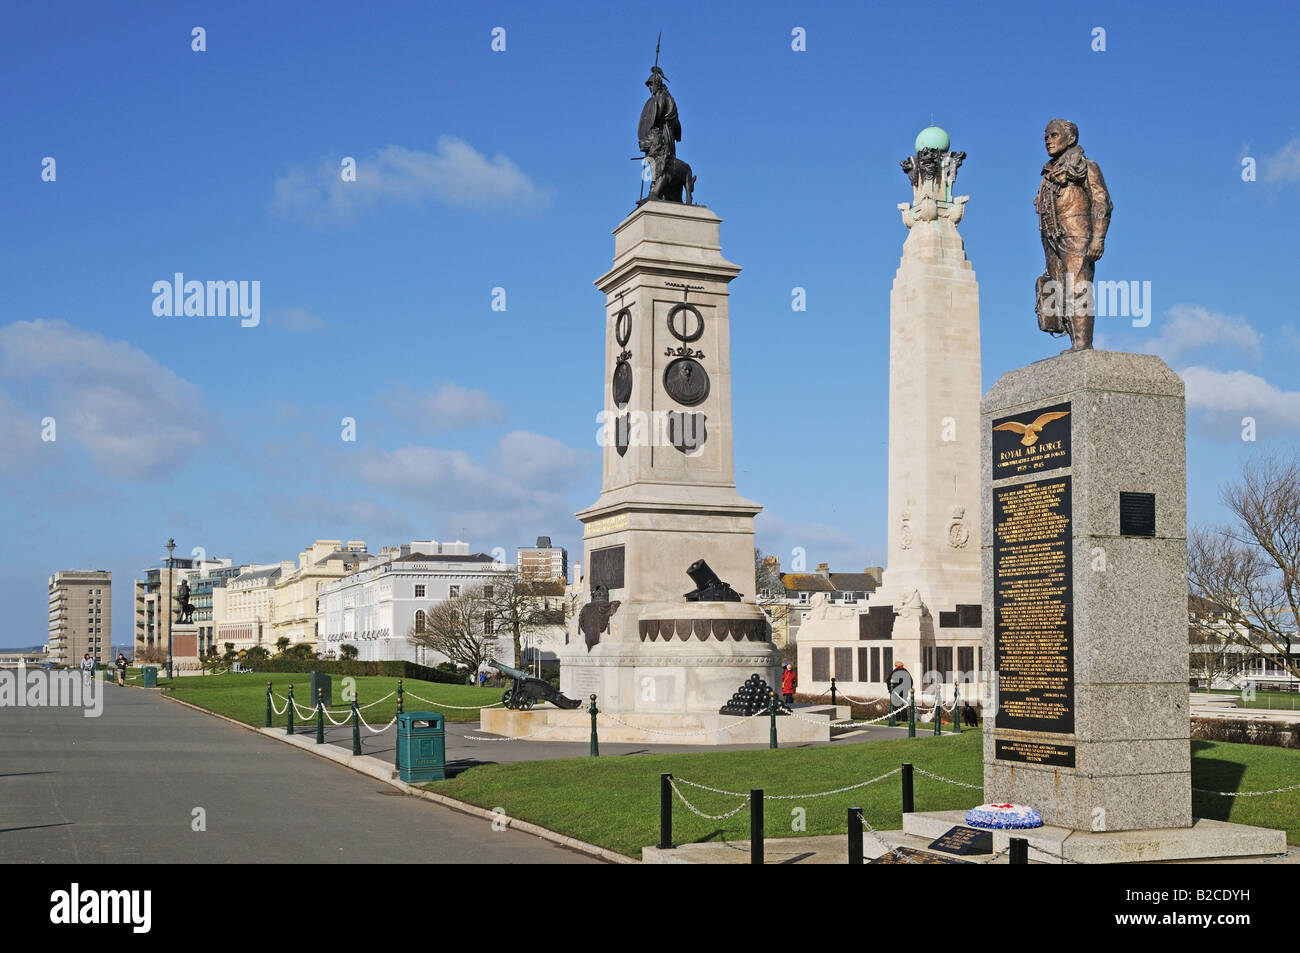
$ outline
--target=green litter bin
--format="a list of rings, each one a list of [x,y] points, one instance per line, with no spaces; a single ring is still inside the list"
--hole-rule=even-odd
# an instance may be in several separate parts
[[[445,780],[445,740],[444,717],[441,713],[425,711],[400,713],[397,720],[397,743],[401,757],[400,780],[409,783]]]
[[[142,687],[151,688],[157,687],[157,678],[158,668],[155,666],[144,666],[142,669]]]

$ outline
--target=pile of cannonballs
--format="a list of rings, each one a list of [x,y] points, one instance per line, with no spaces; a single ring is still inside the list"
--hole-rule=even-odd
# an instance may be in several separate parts
[[[752,674],[733,695],[731,699],[719,709],[720,714],[747,716],[767,711],[772,690],[765,680],[759,674]],[[779,715],[786,712],[778,710]]]

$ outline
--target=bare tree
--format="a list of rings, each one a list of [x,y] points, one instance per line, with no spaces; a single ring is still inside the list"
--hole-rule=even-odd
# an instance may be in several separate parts
[[[756,547],[754,551],[755,571],[755,592],[757,598],[778,599],[784,601],[785,597],[785,591],[779,559],[777,557],[764,554],[762,550]]]
[[[512,667],[521,668],[525,634],[538,633],[551,628],[563,629],[565,619],[565,600],[563,583],[522,578],[517,572],[495,577],[491,584],[483,586],[484,598],[489,604],[492,625],[498,632],[510,635],[513,649]]]
[[[453,664],[468,667],[471,672],[477,671],[485,660],[491,656],[496,640],[491,631],[492,605],[482,586],[464,588],[461,594],[447,599],[422,612],[406,634],[412,644],[430,649],[447,657]]]
[[[167,653],[165,649],[160,646],[149,644],[142,648],[138,648],[134,654],[134,660],[136,664],[161,664],[166,662],[167,658]]]
[[[1196,596],[1189,595],[1189,667],[1191,676],[1212,689],[1218,681],[1230,679],[1240,670],[1245,657],[1242,648],[1224,636],[1224,624],[1221,617],[1211,604]]]
[[[789,607],[786,598],[786,592],[782,576],[779,559],[775,556],[765,555],[761,549],[754,548],[755,570],[755,601],[767,617],[772,628],[772,637],[775,644],[784,649],[788,640]]]
[[[1192,531],[1188,541],[1188,576],[1191,593],[1213,607],[1211,612],[1191,614],[1192,625],[1202,637],[1225,641],[1243,649],[1247,658],[1267,658],[1300,679],[1300,665],[1292,654],[1300,608],[1300,458],[1281,459],[1271,455],[1245,465],[1241,481],[1225,487],[1221,499],[1234,519],[1230,525]]]

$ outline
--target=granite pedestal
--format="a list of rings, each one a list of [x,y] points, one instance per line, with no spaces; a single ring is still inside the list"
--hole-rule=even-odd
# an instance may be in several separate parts
[[[1039,810],[1048,825],[1091,832],[1191,826],[1186,558],[1185,419],[1183,382],[1157,356],[1087,350],[1067,353],[1002,375],[982,403],[984,658],[994,672],[998,711],[984,737],[985,800],[1026,804]]]

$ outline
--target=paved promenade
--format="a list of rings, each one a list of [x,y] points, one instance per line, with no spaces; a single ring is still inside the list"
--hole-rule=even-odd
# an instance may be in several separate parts
[[[399,792],[384,783],[144,691],[106,686],[102,716],[86,719],[79,708],[0,708],[0,863],[585,863],[591,858],[517,831],[493,831],[489,822]],[[205,810],[206,831],[193,830],[194,808]]]

